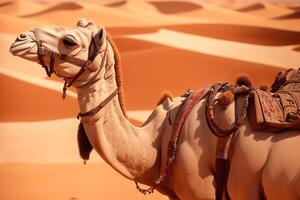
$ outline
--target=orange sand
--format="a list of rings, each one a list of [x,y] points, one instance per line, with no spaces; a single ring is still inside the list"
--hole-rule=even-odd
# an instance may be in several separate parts
[[[300,47],[297,47],[292,50],[296,51],[300,51]]]
[[[201,9],[201,6],[193,3],[180,1],[150,1],[150,3],[154,5],[159,11],[165,14],[174,14],[184,12]]]
[[[187,88],[198,89],[208,84],[220,81],[233,83],[237,75],[246,73],[251,77],[254,85],[271,84],[275,76],[281,69],[274,66],[258,64],[255,59],[247,62],[240,59],[240,52],[236,52],[236,57],[230,58],[189,51],[143,40],[131,39],[129,35],[153,33],[163,29],[212,38],[244,44],[250,44],[255,47],[266,46],[286,52],[300,53],[300,32],[299,3],[251,3],[226,1],[213,3],[200,3],[196,0],[181,1],[173,0],[156,0],[146,1],[136,0],[100,3],[95,0],[71,2],[49,2],[39,3],[32,1],[0,1],[0,82],[2,87],[0,105],[0,199],[7,200],[13,199],[36,200],[58,199],[77,200],[86,199],[129,200],[162,200],[168,199],[157,193],[150,196],[143,196],[136,191],[133,182],[124,178],[99,159],[92,160],[98,164],[81,165],[72,163],[78,161],[75,135],[78,121],[73,118],[79,110],[74,96],[62,101],[60,89],[54,88],[48,83],[62,82],[56,78],[52,78],[44,83],[28,82],[28,77],[46,79],[44,72],[38,65],[12,56],[8,52],[9,45],[19,33],[36,26],[49,25],[72,27],[80,17],[93,19],[97,25],[105,26],[113,37],[121,53],[126,104],[129,111],[136,111],[147,115],[155,106],[163,91],[167,90],[176,95],[183,94]],[[131,119],[134,124],[141,125],[141,119],[138,114]],[[45,140],[47,144],[36,144]],[[214,48],[222,49],[222,45]],[[36,156],[43,153],[46,156]],[[284,66],[296,68],[298,66]]]
[[[156,192],[149,196],[145,196],[137,192],[134,182],[126,179],[118,174],[110,167],[106,164],[89,164],[85,165],[81,164],[0,164],[0,200],[10,200],[15,199],[30,200],[34,199],[41,200],[106,200],[148,200],[152,199],[159,200],[165,200],[169,199]]]

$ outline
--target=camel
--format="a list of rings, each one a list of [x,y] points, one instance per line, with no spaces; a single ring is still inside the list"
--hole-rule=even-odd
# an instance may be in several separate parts
[[[91,21],[80,19],[74,28],[70,29],[59,27],[46,27],[36,28],[20,34],[10,48],[12,54],[34,62],[40,63],[45,69],[48,75],[54,73],[65,80],[64,91],[72,85],[77,89],[80,112],[79,116],[89,142],[96,151],[109,165],[126,178],[150,186],[149,190],[138,188],[141,192],[150,193],[155,189],[171,199],[196,200],[215,199],[216,175],[216,151],[220,139],[213,134],[207,123],[205,116],[205,106],[206,98],[201,97],[187,116],[180,135],[177,148],[172,162],[168,162],[168,146],[171,139],[174,122],[182,104],[189,94],[174,98],[166,97],[157,106],[141,127],[136,127],[130,123],[126,115],[123,96],[119,53],[113,41],[104,27],[98,27]],[[293,200],[300,199],[300,158],[298,154],[300,149],[300,137],[299,130],[288,130],[277,134],[252,130],[247,119],[236,130],[231,140],[229,157],[230,167],[226,184],[227,192],[223,191],[220,199],[244,200],[267,199],[273,200],[286,199]],[[239,108],[243,106],[242,99],[238,99],[229,103],[225,108],[217,102],[213,108],[216,124],[225,129],[229,129],[235,125],[235,104]],[[166,163],[171,163],[170,167]]]

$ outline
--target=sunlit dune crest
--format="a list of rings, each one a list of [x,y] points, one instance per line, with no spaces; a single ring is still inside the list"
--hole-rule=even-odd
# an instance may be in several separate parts
[[[203,53],[211,55],[224,57],[228,58],[269,65],[288,68],[296,65],[300,62],[300,58],[298,54],[290,50],[289,46],[278,47],[258,45],[248,44],[237,42],[228,41],[219,39],[210,38],[202,36],[198,36],[164,29],[161,29],[159,32],[146,34],[135,35],[127,36],[135,39],[139,39],[153,42],[166,45],[173,47],[195,52],[199,53]],[[238,57],[236,52],[240,52],[239,53]]]
[[[202,8],[200,5],[189,2],[181,1],[150,1],[148,2],[155,6],[158,10],[164,14],[173,14],[190,11],[194,10],[198,10]]]
[[[82,9],[83,7],[78,4],[71,2],[65,2],[67,3],[62,3],[46,9],[38,12],[36,13],[32,13],[28,14],[20,15],[20,17],[31,17],[45,14],[46,13],[52,12],[55,11],[64,11],[62,10],[68,11],[72,11]]]
[[[140,18],[144,20],[148,24],[144,23],[142,27],[145,27],[147,24],[158,25],[174,24],[181,23],[193,23],[205,21],[199,19],[197,20],[190,18],[183,17],[179,15],[175,14],[170,15],[166,14],[164,14],[161,12],[154,6],[150,3],[142,1],[134,0],[130,1],[126,1],[128,2],[125,4],[113,7],[109,7],[109,8],[113,8],[118,11],[128,13],[136,18]]]
[[[249,5],[245,7],[237,9],[237,11],[244,12],[248,12],[262,9],[266,9],[265,8],[264,4],[260,3],[254,3],[256,4]]]
[[[272,18],[288,14],[292,12],[291,10],[277,6],[265,3],[266,9],[259,10],[250,12],[239,12],[235,10],[241,7],[241,2],[233,8],[229,8],[225,6],[218,6],[214,4],[201,2],[202,9],[194,11],[183,12],[176,15],[185,18],[196,20],[196,22],[192,21],[188,23],[186,22],[183,24],[196,24],[203,23],[208,24],[206,23],[212,24],[216,23],[221,24],[232,24],[253,26],[257,26],[265,28],[271,28],[289,30],[295,30],[299,32],[300,28],[295,22],[291,23],[279,23],[274,20],[270,20]],[[180,24],[179,22],[176,24]]]
[[[123,37],[115,37],[114,40],[122,56],[123,53],[128,53],[134,51],[140,51],[152,49],[157,49],[161,48],[166,47],[166,46],[153,43],[150,42],[137,40],[129,38]]]
[[[246,6],[241,3],[241,4],[236,10],[240,12],[249,14],[250,15],[266,18],[273,18],[284,15],[290,14],[293,11],[289,9],[272,3],[266,2],[262,2],[260,3],[251,3],[248,5],[246,5]]]
[[[240,42],[261,45],[287,45],[296,44],[300,43],[300,32],[294,31],[290,31],[277,29],[260,27],[250,26],[237,25],[225,24],[185,24],[183,25],[177,25],[167,26],[166,28],[186,33],[221,39]]]
[[[157,32],[159,29],[155,27],[151,27],[146,26],[148,27],[108,27],[106,28],[110,34],[114,36],[123,35],[139,34],[146,33],[150,33]]]
[[[106,6],[115,7],[121,6],[126,4],[128,2],[125,0],[120,0],[122,1],[118,1],[106,4]]]
[[[296,31],[291,31],[287,30],[264,27],[248,26],[242,25],[226,24],[212,23],[214,24],[202,23],[200,24],[188,24],[170,25],[162,26],[138,27],[115,27],[107,28],[111,35],[115,36],[119,36],[136,34],[140,34],[153,33],[157,31],[162,28],[198,35],[214,38],[246,43],[262,45],[270,45],[274,46],[281,45],[287,45],[296,44],[300,43],[300,32]]]
[[[34,13],[38,13],[41,11],[45,11],[45,9],[41,10],[37,12],[27,12],[18,15],[22,16],[26,15],[29,20],[33,20],[43,24],[44,23],[51,25],[55,24],[61,26],[71,27],[75,25],[74,22],[74,16],[79,16],[75,18],[86,17],[84,18],[93,19],[94,23],[100,24],[104,26],[120,26],[124,24],[139,26],[148,24],[149,23],[151,24],[153,22],[148,22],[142,18],[137,18],[132,14],[120,11],[118,9],[112,8],[99,4],[93,4],[86,2],[76,2],[75,4],[76,8],[83,7],[75,10],[66,9],[68,10],[56,9],[51,9],[56,5],[45,5],[49,12],[43,12],[38,15],[29,15]],[[74,5],[73,3],[67,3],[67,5]],[[63,15],[63,21],[61,15]]]

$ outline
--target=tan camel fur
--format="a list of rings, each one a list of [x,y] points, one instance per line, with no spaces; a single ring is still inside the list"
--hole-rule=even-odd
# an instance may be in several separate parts
[[[86,116],[81,118],[89,140],[95,150],[107,163],[126,178],[152,186],[165,167],[167,160],[167,150],[172,128],[172,123],[180,106],[183,97],[178,97],[173,99],[167,98],[159,104],[141,127],[132,126],[124,114],[125,110],[120,95],[122,95],[119,70],[117,51],[112,45],[112,41],[106,39],[107,33],[103,27],[96,27],[93,22],[81,19],[73,29],[47,27],[35,29],[22,33],[11,46],[10,50],[12,54],[39,63],[37,45],[41,40],[43,46],[54,52],[67,55],[69,61],[76,57],[86,61],[91,53],[97,53],[95,58],[73,85],[77,89],[80,112],[85,113],[96,107],[114,91],[119,86],[119,93],[98,112],[94,115]],[[300,199],[300,137],[299,130],[282,132],[277,134],[251,131],[247,119],[234,136],[230,156],[230,172],[227,186],[229,194],[232,200],[258,200],[264,197],[270,200],[281,200],[286,199],[293,200]],[[183,200],[194,200],[215,199],[214,179],[217,138],[210,131],[206,123],[204,111],[204,105],[205,99],[202,99],[193,109],[189,115],[183,129],[176,158],[169,172],[168,177],[157,190],[166,195],[166,188],[175,192],[178,197]],[[81,66],[65,61],[64,56],[55,56],[54,72],[68,81],[80,71]],[[232,102],[224,111],[219,104],[215,106],[216,122],[223,128],[230,128],[234,122],[235,103],[240,106],[239,100]],[[46,65],[50,65],[50,54],[45,54],[43,58]],[[37,39],[33,31],[38,31],[39,39]],[[94,45],[90,45],[93,40]]]

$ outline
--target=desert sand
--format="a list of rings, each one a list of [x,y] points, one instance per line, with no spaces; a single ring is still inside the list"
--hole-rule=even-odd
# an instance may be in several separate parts
[[[93,151],[87,166],[82,164],[78,154],[76,135],[77,127],[79,122],[75,117],[78,111],[75,89],[69,90],[66,100],[61,100],[62,82],[59,78],[47,78],[45,73],[39,65],[10,55],[8,51],[10,45],[18,34],[36,26],[50,25],[72,27],[80,17],[84,17],[92,20],[100,26],[105,26],[112,36],[118,47],[121,54],[126,105],[129,116],[134,124],[139,125],[145,121],[155,106],[163,91],[169,91],[176,96],[183,94],[189,87],[194,90],[218,81],[233,83],[239,74],[248,74],[257,88],[263,84],[270,85],[278,72],[287,68],[296,68],[300,66],[300,3],[295,1],[291,3],[266,1],[254,3],[250,1],[207,1],[190,0],[186,1],[174,0],[129,0],[125,1],[95,0],[70,2],[66,1],[30,0],[20,1],[0,0],[0,83],[2,87],[0,91],[0,200],[9,200],[17,199],[28,200],[52,199],[85,200],[101,199],[106,200],[133,200],[168,199],[157,192],[149,196],[143,196],[136,191],[133,182],[125,179],[111,168]]]

